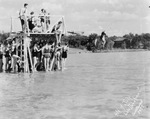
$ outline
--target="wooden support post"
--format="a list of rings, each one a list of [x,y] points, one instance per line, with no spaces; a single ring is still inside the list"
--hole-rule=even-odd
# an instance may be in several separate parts
[[[50,64],[50,70],[51,72],[54,64],[55,58],[55,53],[54,56]]]
[[[29,58],[31,65],[31,69],[33,72],[33,65],[31,53],[29,44],[28,43],[27,49],[29,54]]]

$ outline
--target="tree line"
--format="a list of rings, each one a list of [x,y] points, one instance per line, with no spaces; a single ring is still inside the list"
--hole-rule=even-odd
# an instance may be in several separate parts
[[[111,37],[106,36],[106,41],[105,48],[106,50],[110,50],[114,48],[131,49],[150,49],[150,33],[136,34],[131,33],[127,34],[126,33],[123,37],[122,35],[123,40],[121,41],[119,41],[115,40],[120,37],[116,36],[109,36]],[[94,43],[95,38],[99,37],[99,35],[95,33],[93,33],[89,35],[88,36],[76,34],[76,35],[66,35],[62,37],[62,41],[64,42],[68,42],[69,46],[74,48],[87,49],[87,50],[92,51],[96,49]],[[5,43],[7,38],[8,38],[10,34],[8,33],[0,33],[0,43]],[[40,38],[41,40],[41,37]]]
[[[126,34],[120,38],[124,39],[121,41],[117,41],[118,36],[109,36],[111,37],[106,36],[106,40],[105,49],[108,50],[112,50],[113,48],[128,49],[150,49],[150,33],[137,34],[129,33],[130,34]],[[95,48],[94,41],[96,37],[99,37],[99,35],[95,33],[93,33],[88,36],[80,35],[71,35],[65,36],[63,37],[63,41],[68,42],[70,46],[70,47],[79,48],[83,49],[84,48],[91,51],[92,50]]]

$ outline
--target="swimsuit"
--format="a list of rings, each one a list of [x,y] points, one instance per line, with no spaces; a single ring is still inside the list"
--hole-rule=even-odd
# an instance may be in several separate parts
[[[34,49],[33,48],[32,55],[33,57],[37,57],[37,51]]]
[[[6,51],[5,56],[6,57],[10,57],[9,52],[10,51]]]
[[[45,58],[49,58],[50,56],[50,51],[48,47],[48,49],[44,48],[44,56]]]
[[[11,53],[11,57],[12,56],[16,54],[16,46]]]
[[[33,23],[33,17],[32,17],[28,20],[29,28],[31,31],[32,31],[35,26]]]
[[[62,53],[62,58],[67,58],[67,50],[64,50],[64,47]]]
[[[67,58],[67,51],[63,51],[62,54],[62,58]]]
[[[2,59],[3,55],[3,54],[0,53],[0,59]]]

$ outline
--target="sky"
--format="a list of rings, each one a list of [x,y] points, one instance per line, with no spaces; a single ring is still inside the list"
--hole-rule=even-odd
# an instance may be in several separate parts
[[[37,14],[39,14],[41,9],[44,8],[52,15],[60,15],[64,16],[65,20],[66,29],[67,31],[71,31],[84,32],[86,36],[87,35],[94,33],[101,34],[102,31],[105,31],[108,36],[121,36],[130,33],[138,34],[145,33],[150,33],[150,1],[148,0],[0,0],[0,31],[10,31],[10,17],[13,16],[18,16],[18,12],[20,8],[22,8],[24,3],[28,3],[29,4],[28,9],[28,11],[33,11]]]

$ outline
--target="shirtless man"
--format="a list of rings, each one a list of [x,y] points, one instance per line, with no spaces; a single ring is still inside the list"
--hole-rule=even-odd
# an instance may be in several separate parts
[[[21,22],[22,28],[22,30],[24,33],[27,27],[27,21],[26,17],[27,13],[27,8],[28,4],[26,3],[25,3],[23,8],[20,9],[19,16]]]

